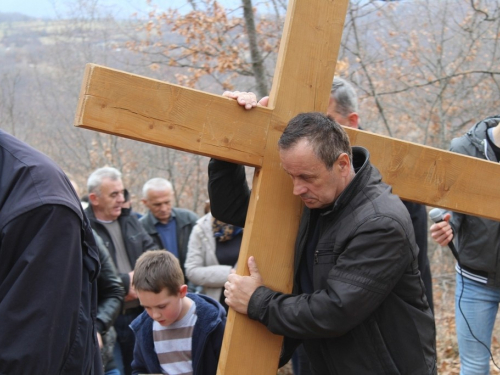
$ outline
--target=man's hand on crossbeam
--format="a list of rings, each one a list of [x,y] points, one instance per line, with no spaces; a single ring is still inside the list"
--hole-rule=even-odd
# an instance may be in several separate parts
[[[226,91],[221,95],[228,98],[235,99],[239,105],[244,107],[247,110],[251,109],[259,105],[267,107],[269,100],[269,96],[264,97],[258,101],[256,96],[254,93],[250,92]]]
[[[250,298],[257,288],[263,285],[263,280],[260,274],[255,260],[253,256],[248,258],[248,266],[250,274],[249,276],[240,276],[233,272],[228,277],[228,281],[224,284],[224,288],[225,303],[236,311],[243,314],[247,314]]]

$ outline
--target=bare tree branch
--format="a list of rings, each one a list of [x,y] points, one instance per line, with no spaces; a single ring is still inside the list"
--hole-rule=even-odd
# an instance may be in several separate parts
[[[486,11],[478,8],[475,3],[475,0],[470,0],[470,2],[471,6],[474,11],[483,15],[484,15],[484,21],[493,22],[497,20],[498,18],[498,16],[493,17]]]

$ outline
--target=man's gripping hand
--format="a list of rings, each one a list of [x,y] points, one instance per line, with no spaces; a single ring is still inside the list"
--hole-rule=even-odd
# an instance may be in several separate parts
[[[240,276],[233,272],[228,276],[228,280],[224,285],[225,291],[224,289],[225,300],[226,304],[237,312],[244,314],[247,314],[248,310],[248,305],[251,297],[257,288],[263,285],[263,281],[258,269],[257,265],[253,256],[248,258],[248,266],[250,274],[249,276]]]

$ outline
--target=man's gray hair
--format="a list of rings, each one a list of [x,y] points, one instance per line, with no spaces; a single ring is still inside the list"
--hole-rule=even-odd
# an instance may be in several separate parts
[[[87,181],[87,189],[89,194],[92,193],[100,194],[100,188],[104,179],[107,178],[111,179],[112,181],[121,180],[122,176],[121,172],[115,168],[111,167],[102,167],[92,172]]]
[[[170,181],[167,180],[163,178],[152,178],[145,183],[142,190],[143,198],[147,200],[147,194],[149,190],[157,191],[161,191],[168,190],[173,191],[173,187]]]
[[[358,100],[356,92],[351,84],[345,80],[339,77],[335,77],[331,89],[331,97],[335,100],[336,104],[336,110],[341,116],[345,117],[354,112],[358,113]]]

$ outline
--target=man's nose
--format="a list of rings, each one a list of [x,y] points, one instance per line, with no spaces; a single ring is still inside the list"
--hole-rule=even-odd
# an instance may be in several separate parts
[[[117,200],[120,204],[121,203],[125,202],[124,194],[123,193],[119,193],[117,196]]]
[[[293,185],[293,194],[297,196],[299,196],[305,193],[307,190],[303,184],[297,181],[296,183],[294,180]]]

